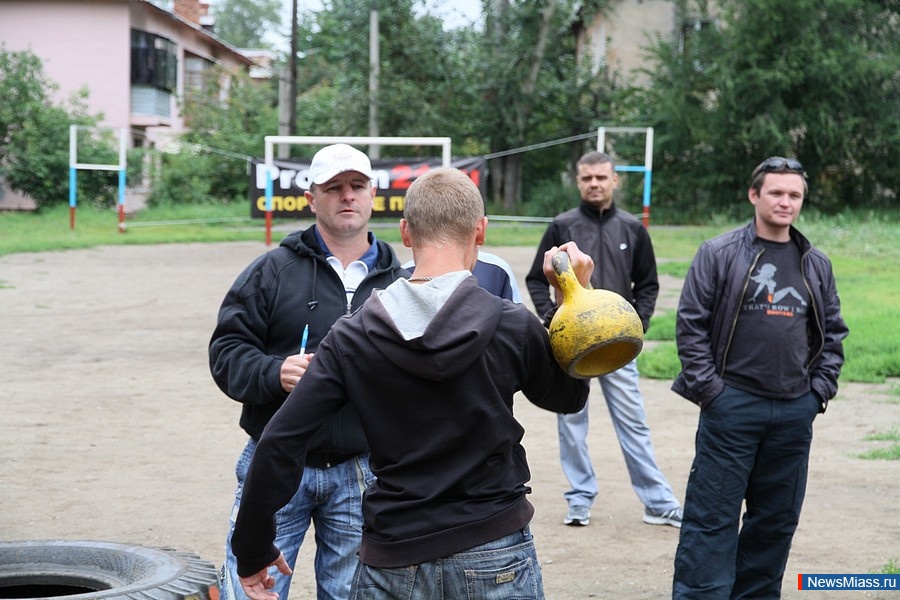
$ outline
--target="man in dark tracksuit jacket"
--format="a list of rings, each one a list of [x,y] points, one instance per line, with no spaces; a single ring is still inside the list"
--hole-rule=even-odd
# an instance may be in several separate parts
[[[838,379],[844,359],[842,340],[848,335],[829,259],[793,227],[808,189],[802,165],[794,159],[772,156],[754,169],[747,197],[754,206],[754,221],[705,242],[700,247],[687,274],[678,307],[676,337],[682,368],[671,389],[701,407],[695,442],[696,451],[687,486],[682,530],[675,560],[673,596],[676,600],[780,599],[785,567],[805,496],[813,422],[837,391]],[[742,503],[747,508],[741,520]]]
[[[250,437],[236,467],[238,483],[231,519],[231,529],[240,506],[246,472],[262,432],[300,378],[322,339],[339,318],[359,308],[375,289],[383,289],[396,280],[408,276],[389,244],[376,240],[368,228],[375,188],[371,182],[372,170],[367,156],[348,146],[340,144],[323,148],[314,158],[309,171],[313,189],[306,194],[316,214],[317,224],[285,237],[280,246],[259,257],[240,274],[223,300],[209,347],[210,367],[214,380],[226,395],[243,404],[240,424]],[[368,446],[356,412],[349,404],[319,427],[311,442],[307,468],[300,489],[278,514],[278,540],[292,568],[310,522],[314,522],[317,545],[315,564],[318,600],[345,599],[348,595],[362,532],[361,497],[365,488],[374,478],[368,466]],[[239,584],[229,531],[220,587],[223,599],[245,597]],[[290,577],[281,578],[277,590],[282,600],[287,599]],[[300,355],[304,327],[309,326],[306,350]]]
[[[541,268],[542,255],[549,248],[569,240],[575,241],[581,250],[592,257],[596,266],[591,279],[592,288],[616,292],[634,306],[646,332],[655,307],[659,286],[654,252],[649,234],[637,218],[617,208],[612,196],[618,181],[612,160],[605,153],[589,152],[577,161],[575,177],[581,197],[581,205],[556,216],[545,232],[525,281],[538,315],[548,324],[556,306]],[[643,521],[650,524],[680,527],[682,507],[656,461],[639,384],[639,376],[636,360],[615,371],[598,378],[626,464],[633,489],[644,507]],[[575,414],[558,416],[561,465],[571,488],[564,494],[569,509],[562,523],[573,526],[589,525],[590,508],[598,493],[598,486],[587,445],[589,407]]]

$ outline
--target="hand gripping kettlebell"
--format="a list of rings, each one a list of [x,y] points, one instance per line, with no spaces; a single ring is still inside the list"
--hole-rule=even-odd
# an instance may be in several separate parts
[[[585,289],[579,282],[571,266],[569,255],[562,250],[553,257],[552,262],[563,296],[560,305],[549,326],[549,337],[554,356],[559,364],[571,377],[586,379],[610,373],[631,362],[643,348],[643,330],[641,321],[633,306],[622,296],[609,290]]]

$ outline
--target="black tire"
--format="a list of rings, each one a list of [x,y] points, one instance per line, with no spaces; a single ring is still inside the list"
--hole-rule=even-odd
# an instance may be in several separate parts
[[[0,542],[0,598],[69,598],[76,600],[121,598],[165,600],[218,600],[219,590],[215,566],[192,555],[171,550],[105,542],[49,540],[45,541]]]

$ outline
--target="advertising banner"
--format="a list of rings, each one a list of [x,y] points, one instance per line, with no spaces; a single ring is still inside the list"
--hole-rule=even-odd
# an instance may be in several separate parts
[[[374,183],[377,189],[373,209],[373,217],[401,218],[406,190],[417,177],[432,168],[441,167],[442,161],[438,158],[428,159],[373,159]],[[303,192],[309,188],[308,174],[309,162],[275,160],[270,173],[272,184],[272,216],[278,218],[314,218]],[[249,191],[252,218],[264,218],[266,210],[266,165],[263,159],[251,160],[251,169]],[[467,174],[485,196],[484,188],[486,160],[480,157],[455,159],[450,164]]]

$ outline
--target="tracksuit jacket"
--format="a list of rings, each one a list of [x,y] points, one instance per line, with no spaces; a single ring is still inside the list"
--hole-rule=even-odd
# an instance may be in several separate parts
[[[402,311],[426,313],[422,334],[406,341],[382,300],[392,289],[373,296],[356,312],[338,321],[318,348],[311,366],[264,432],[249,471],[232,541],[242,577],[259,571],[279,555],[273,544],[276,511],[291,498],[303,473],[308,447],[320,426],[349,405],[355,409],[370,446],[370,465],[378,480],[366,491],[363,506],[364,528],[359,557],[364,564],[380,568],[408,566],[430,561],[492,541],[526,527],[534,511],[528,500],[530,473],[521,441],[525,430],[513,416],[513,396],[520,391],[535,405],[557,412],[578,412],[587,400],[588,381],[569,378],[554,360],[545,327],[527,307],[504,300],[479,287],[475,276],[467,275],[449,294],[433,315],[421,309],[437,290],[436,281],[420,286],[396,282],[417,300],[402,303]]]
[[[602,212],[583,199],[579,206],[557,215],[548,227],[541,241],[532,266],[526,277],[526,284],[538,314],[548,325],[556,306],[550,295],[547,281],[542,269],[544,253],[551,248],[573,240],[580,250],[594,259],[595,266],[591,279],[592,288],[616,292],[633,305],[642,322],[644,333],[648,329],[650,319],[654,311],[659,287],[655,257],[649,235],[641,222],[631,214],[618,209],[614,204]]]
[[[304,325],[309,325],[307,352],[313,353],[336,320],[358,308],[378,288],[383,289],[397,279],[408,276],[388,243],[378,241],[378,262],[361,283],[348,307],[343,282],[328,263],[312,226],[303,231],[297,231],[284,238],[278,247],[259,257],[240,274],[223,300],[209,347],[210,368],[214,380],[225,394],[243,404],[239,425],[253,438],[258,441],[265,426],[287,397],[280,383],[280,369],[285,357],[299,352]],[[340,463],[367,451],[368,447],[357,417],[349,407],[324,423],[311,442],[308,464],[321,468]]]
[[[679,304],[676,334],[682,370],[673,383],[672,390],[702,407],[717,397],[724,390],[723,372],[742,301],[752,273],[764,249],[756,234],[754,221],[707,241],[701,245],[687,274]],[[844,359],[842,341],[850,332],[841,316],[839,299],[830,261],[825,254],[817,249],[795,228],[791,227],[789,236],[801,251],[801,274],[810,295],[809,350],[808,366],[812,390],[820,399],[820,412],[824,412],[830,399],[837,395],[838,379]]]

